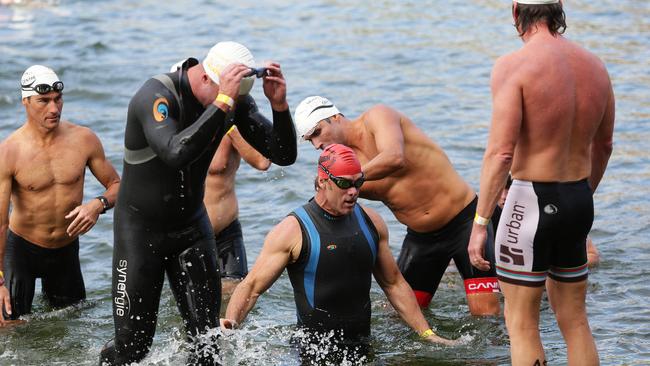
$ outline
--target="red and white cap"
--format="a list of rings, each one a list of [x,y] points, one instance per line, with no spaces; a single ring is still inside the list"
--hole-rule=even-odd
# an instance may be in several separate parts
[[[321,165],[330,172],[333,176],[352,176],[362,172],[360,163],[356,156],[355,152],[350,148],[341,144],[333,144],[326,147],[321,154],[318,161],[318,174],[319,178],[328,178],[327,174],[321,167]]]

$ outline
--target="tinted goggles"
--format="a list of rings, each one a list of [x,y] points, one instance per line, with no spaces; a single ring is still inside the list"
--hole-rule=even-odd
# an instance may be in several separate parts
[[[60,92],[64,89],[64,85],[62,81],[57,81],[52,84],[53,85],[43,84],[39,84],[34,86],[26,85],[21,85],[22,89],[23,90],[28,91],[32,90],[38,93],[39,94],[46,94],[52,91]]]
[[[258,68],[250,68],[250,70],[246,75],[245,73],[245,77],[256,76],[256,78],[261,78],[268,75],[268,69],[265,67],[262,67]]]
[[[361,177],[353,181],[349,179],[335,176],[330,173],[322,164],[319,164],[319,167],[327,174],[329,179],[334,182],[337,187],[341,189],[348,189],[354,186],[356,189],[360,189],[362,185],[363,185],[365,181],[365,177],[362,171]]]

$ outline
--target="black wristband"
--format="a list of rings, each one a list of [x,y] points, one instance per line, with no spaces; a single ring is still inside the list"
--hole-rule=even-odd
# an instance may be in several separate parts
[[[108,201],[106,197],[102,196],[99,196],[94,198],[99,199],[103,206],[103,211],[99,214],[103,214],[107,212],[106,211],[110,209],[110,206]]]

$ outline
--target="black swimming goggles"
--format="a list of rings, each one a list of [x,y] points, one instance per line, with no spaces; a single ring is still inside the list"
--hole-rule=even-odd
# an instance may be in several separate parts
[[[21,85],[23,91],[29,91],[31,90],[36,92],[39,94],[46,94],[52,91],[60,92],[64,89],[64,85],[62,81],[57,81],[52,84],[53,85],[43,84],[39,84],[34,86],[28,85]]]
[[[353,181],[349,179],[335,176],[330,173],[322,164],[319,164],[319,167],[327,174],[329,179],[334,182],[337,187],[341,189],[348,189],[354,186],[357,190],[361,188],[365,181],[365,176],[363,171],[361,177]]]
[[[257,68],[253,68],[251,67],[249,72],[246,75],[245,73],[245,77],[256,76],[256,78],[261,78],[268,75],[268,68],[264,67]]]

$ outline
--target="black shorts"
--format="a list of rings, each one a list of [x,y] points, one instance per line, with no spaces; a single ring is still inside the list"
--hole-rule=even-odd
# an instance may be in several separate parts
[[[44,248],[26,240],[9,230],[7,236],[4,261],[5,275],[5,285],[8,289],[11,297],[12,314],[8,317],[5,312],[5,318],[16,319],[21,315],[30,313],[35,291],[35,278],[41,278],[42,292],[51,306],[56,308],[71,305],[85,299],[86,295],[79,259],[79,243],[78,239],[63,247],[55,249]]]
[[[248,272],[246,253],[243,241],[243,236],[240,221],[236,219],[219,233],[215,234],[215,238],[217,247],[218,261],[222,278],[229,278],[240,279],[246,276]]]
[[[465,281],[477,278],[495,278],[496,274],[493,264],[489,271],[480,271],[471,265],[467,249],[471,232],[478,198],[476,198],[462,210],[462,211],[442,228],[433,232],[421,233],[408,229],[398,260],[398,266],[407,281],[415,291],[425,292],[433,296],[449,263],[452,258],[460,274]],[[492,227],[488,225],[488,240],[485,253],[487,260],[494,264],[493,243],[493,232]]]
[[[526,181],[514,180],[505,203],[496,236],[497,272],[499,280],[520,285],[535,287],[544,285],[547,274],[557,281],[572,282],[586,280],[588,273],[585,242],[594,218],[592,191],[586,179],[576,182],[554,183],[537,183]]]

